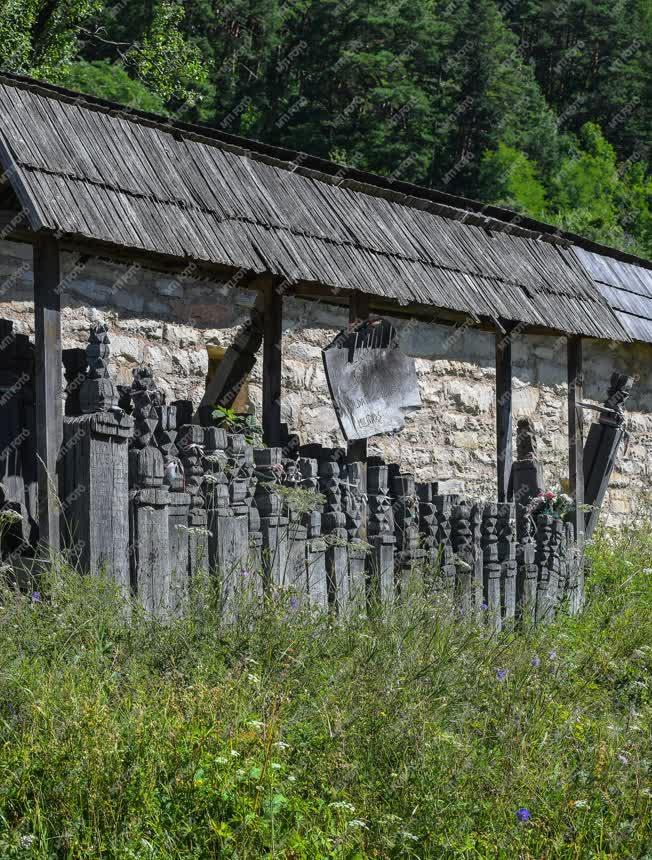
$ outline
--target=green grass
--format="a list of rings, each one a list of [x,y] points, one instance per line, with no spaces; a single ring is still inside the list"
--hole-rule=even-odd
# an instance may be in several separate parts
[[[239,621],[220,624],[210,598],[181,621],[164,626],[134,615],[129,625],[108,582],[54,572],[40,602],[6,591],[0,609],[0,857],[83,858],[365,858],[370,857],[497,858],[652,858],[652,530],[638,529],[600,538],[591,551],[593,564],[587,609],[581,617],[513,635],[493,637],[445,607],[412,595],[384,617],[338,624],[331,619],[310,618],[280,601],[256,617],[244,606]],[[522,806],[532,813],[529,822],[518,822],[516,812]]]

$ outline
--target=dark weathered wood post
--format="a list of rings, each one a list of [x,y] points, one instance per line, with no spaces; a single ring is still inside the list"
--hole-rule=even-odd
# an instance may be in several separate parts
[[[511,333],[509,329],[504,335],[496,332],[495,346],[496,387],[495,392],[496,418],[497,483],[497,498],[499,502],[505,502],[509,500],[510,494],[510,476],[512,464],[512,350]]]
[[[55,238],[48,236],[37,240],[34,244],[33,258],[35,333],[35,389],[36,435],[39,510],[39,538],[56,552],[60,547],[57,464],[63,436],[63,421],[62,398],[63,385],[60,305],[61,278],[59,245]]]
[[[349,323],[366,320],[369,316],[369,296],[356,290],[350,297],[349,310]],[[360,462],[366,465],[367,457],[367,439],[347,441],[347,454],[346,458],[348,463]],[[365,492],[366,484],[366,468],[363,468],[363,492]],[[363,531],[366,531],[366,521],[363,526]]]
[[[571,598],[571,612],[578,612],[582,605],[584,580],[583,574],[584,516],[584,485],[582,408],[580,404],[583,398],[583,360],[582,337],[573,335],[567,339],[568,406],[569,470],[569,492],[575,503],[572,519],[575,533],[576,548],[573,562],[576,567],[572,578],[576,585],[575,591]]]
[[[580,403],[583,397],[583,362],[582,339],[578,336],[568,338],[568,422],[569,444],[569,491],[575,502],[575,508],[573,519],[578,544],[584,532],[584,513],[581,509],[584,503],[583,435],[582,409]]]
[[[281,442],[281,384],[282,362],[282,296],[271,276],[264,287],[263,354],[263,405],[262,409],[263,437],[266,445],[272,447],[279,446]]]

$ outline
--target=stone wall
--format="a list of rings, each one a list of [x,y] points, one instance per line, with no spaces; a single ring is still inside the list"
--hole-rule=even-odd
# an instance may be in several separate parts
[[[119,383],[130,383],[132,369],[141,362],[150,363],[168,399],[191,397],[198,404],[203,392],[208,362],[207,346],[228,347],[254,299],[252,292],[195,278],[190,268],[185,276],[172,276],[104,261],[68,259],[63,306],[64,347],[85,347],[90,322],[101,320],[109,325],[114,376]],[[492,497],[494,484],[494,336],[476,330],[397,320],[403,349],[415,357],[424,408],[409,418],[402,434],[370,440],[370,451],[417,472],[422,480],[462,479],[470,495]],[[284,329],[283,418],[301,438],[326,445],[341,444],[341,438],[328,393],[320,351],[347,322],[347,312],[319,303],[286,299]],[[652,346],[585,341],[585,399],[602,402],[612,369],[638,377],[627,411],[631,441],[614,474],[607,502],[612,523],[636,509],[651,488],[650,457],[652,450]],[[548,486],[557,486],[567,470],[565,340],[553,337],[521,336],[514,343],[514,417],[529,416],[534,420],[540,441],[540,454]],[[14,320],[24,333],[33,334],[31,247],[0,241],[0,316]],[[261,363],[252,372],[250,391],[251,405],[259,414],[261,398]]]

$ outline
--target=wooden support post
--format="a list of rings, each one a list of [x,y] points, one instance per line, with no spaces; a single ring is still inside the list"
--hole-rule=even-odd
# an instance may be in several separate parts
[[[509,501],[511,496],[510,483],[510,477],[513,457],[512,450],[512,347],[510,330],[503,335],[496,333],[495,347],[496,385],[495,391],[496,425],[497,477],[497,497],[499,503]]]
[[[281,439],[281,382],[282,360],[282,294],[277,291],[274,281],[271,277],[264,288],[263,354],[263,437],[266,445],[273,447],[280,445]]]
[[[62,392],[63,388],[60,305],[60,258],[58,242],[52,236],[34,242],[33,271],[34,275],[35,349],[35,390],[36,436],[39,511],[39,539],[55,551],[60,549],[57,462],[63,437]]]
[[[366,320],[369,315],[369,295],[356,291],[351,295],[349,307],[349,323],[353,323],[357,321]],[[358,440],[352,440],[347,442],[347,462],[357,462],[366,463],[367,457],[367,439],[362,439]]]
[[[582,409],[579,405],[583,398],[583,360],[582,339],[578,336],[568,337],[567,346],[568,393],[569,472],[569,491],[575,502],[575,510],[573,516],[573,520],[578,548],[582,544],[584,533],[584,513],[582,509],[584,502],[583,433]]]

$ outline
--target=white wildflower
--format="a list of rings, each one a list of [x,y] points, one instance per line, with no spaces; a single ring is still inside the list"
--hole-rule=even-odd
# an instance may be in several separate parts
[[[337,801],[329,803],[329,806],[334,809],[342,809],[348,811],[352,813],[355,812],[355,807],[351,803],[344,801]]]
[[[404,839],[416,842],[418,841],[418,837],[415,835],[405,830],[401,830],[403,831],[399,831],[399,833],[403,838]]]

